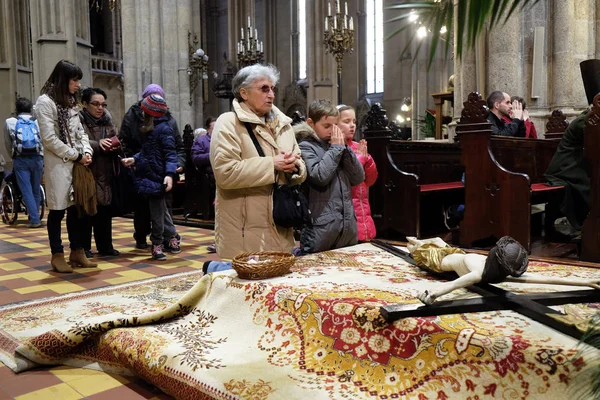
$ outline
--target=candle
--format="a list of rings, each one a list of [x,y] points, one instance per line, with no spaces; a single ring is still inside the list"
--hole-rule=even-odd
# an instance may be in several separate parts
[[[249,17],[248,15],[248,27],[251,27],[250,15]]]
[[[328,16],[331,16],[331,3],[328,2]]]
[[[345,15],[349,14],[348,13],[348,9],[347,2],[345,2]]]
[[[329,18],[325,17],[325,31],[328,31],[328,19]]]
[[[255,28],[255,38],[258,38],[257,28],[256,30]]]
[[[344,28],[346,29],[348,28],[347,19],[347,15],[342,16],[344,17]]]
[[[336,0],[336,13],[340,13],[341,11],[340,4],[340,0]]]
[[[252,35],[252,30],[250,27],[246,29],[250,30],[249,31],[249,38],[250,38],[254,37]]]
[[[348,29],[353,30],[353,17],[350,17],[350,28]]]
[[[261,42],[260,45],[260,51],[262,54],[263,50],[263,42]]]
[[[334,30],[337,29],[337,16],[334,16],[333,19],[334,23],[333,28]]]
[[[243,41],[244,37],[244,30],[245,29],[241,28],[241,38]]]

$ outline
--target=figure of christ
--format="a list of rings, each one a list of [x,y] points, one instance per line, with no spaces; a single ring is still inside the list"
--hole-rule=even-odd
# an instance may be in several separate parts
[[[420,240],[414,237],[408,237],[407,247],[417,266],[425,270],[435,272],[455,272],[460,276],[455,280],[439,284],[432,290],[426,290],[417,296],[420,301],[427,305],[432,304],[438,298],[455,290],[473,285],[480,282],[485,283],[498,283],[503,281],[520,283],[547,284],[575,286],[585,286],[600,290],[600,278],[589,281],[576,279],[548,277],[534,274],[526,274],[528,259],[527,251],[520,244],[506,235],[498,241],[496,246],[491,249],[487,257],[480,254],[469,254],[457,248],[450,246],[441,239],[437,238]]]

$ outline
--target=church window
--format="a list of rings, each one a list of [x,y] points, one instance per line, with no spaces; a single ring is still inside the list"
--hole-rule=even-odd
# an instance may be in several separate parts
[[[367,94],[378,93],[382,93],[384,89],[384,79],[383,74],[384,58],[383,35],[383,7],[382,0],[366,0],[366,64],[367,86]]]

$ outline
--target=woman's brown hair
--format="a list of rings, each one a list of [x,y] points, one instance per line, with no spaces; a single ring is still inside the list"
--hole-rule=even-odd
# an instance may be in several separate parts
[[[83,75],[82,70],[76,65],[66,60],[62,60],[57,63],[48,79],[41,90],[41,94],[46,94],[52,98],[56,103],[63,107],[68,108],[73,106],[74,95],[69,92],[69,84],[72,79],[82,80]]]

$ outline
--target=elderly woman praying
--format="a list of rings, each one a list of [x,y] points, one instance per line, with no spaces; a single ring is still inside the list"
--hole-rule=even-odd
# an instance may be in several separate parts
[[[241,69],[233,79],[233,111],[222,114],[217,120],[213,132],[210,147],[210,160],[216,181],[215,238],[217,254],[222,258],[232,258],[240,252],[273,251],[291,251],[294,245],[293,229],[277,226],[273,219],[273,186],[274,182],[293,185],[303,182],[306,178],[306,170],[291,124],[291,119],[273,105],[279,73],[275,66],[255,64]],[[264,156],[259,155],[257,145],[261,148]],[[249,132],[254,134],[256,141],[255,145]]]

